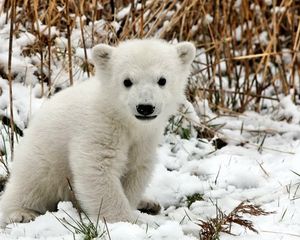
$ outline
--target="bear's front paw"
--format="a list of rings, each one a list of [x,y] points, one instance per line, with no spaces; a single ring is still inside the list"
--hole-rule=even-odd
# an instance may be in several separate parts
[[[137,208],[137,209],[143,213],[151,214],[152,215],[156,215],[160,212],[161,208],[160,204],[157,202],[150,200],[146,199],[148,200],[141,200]]]
[[[38,212],[32,210],[26,209],[17,209],[19,210],[14,210],[14,211],[10,213],[6,219],[6,222],[7,224],[12,223],[27,223],[34,220],[36,217],[40,215]]]

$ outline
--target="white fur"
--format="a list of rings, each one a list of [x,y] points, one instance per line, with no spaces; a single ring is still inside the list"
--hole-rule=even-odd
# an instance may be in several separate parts
[[[82,209],[92,218],[96,218],[101,204],[100,215],[110,221],[131,221],[136,220],[131,209],[136,209],[140,201],[151,174],[154,162],[156,148],[168,118],[175,112],[178,104],[184,100],[184,90],[191,63],[195,55],[195,49],[193,45],[187,42],[172,45],[160,40],[131,40],[122,43],[116,48],[101,44],[94,47],[93,52],[93,59],[96,69],[96,76],[92,79],[62,91],[46,102],[30,123],[29,127],[25,132],[25,136],[17,147],[12,172],[10,178],[0,202],[0,210],[4,222],[24,222],[32,220],[36,215],[55,210],[58,202],[62,200],[72,200],[67,180],[69,179]],[[140,120],[135,117],[137,104],[151,104],[155,106],[157,117],[151,120]],[[156,83],[162,75],[168,81],[164,87],[160,86]],[[134,84],[129,88],[125,88],[123,82],[125,78],[130,78]]]

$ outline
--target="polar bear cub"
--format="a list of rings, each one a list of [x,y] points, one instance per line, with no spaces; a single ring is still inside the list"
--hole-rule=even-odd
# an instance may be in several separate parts
[[[93,48],[92,56],[96,71],[95,78],[62,91],[44,103],[42,107],[32,120],[16,150],[11,175],[0,201],[0,209],[3,224],[14,222],[27,222],[48,211],[55,211],[58,202],[71,200],[72,195],[67,181],[71,183],[75,196],[81,207],[91,218],[97,218],[100,206],[100,216],[111,222],[122,221],[133,221],[137,218],[132,210],[137,208],[150,177],[153,168],[156,148],[165,126],[171,114],[175,113],[179,103],[184,101],[184,91],[190,71],[190,66],[195,56],[195,47],[190,42],[184,42],[173,45],[161,40],[148,39],[144,40],[130,40],[120,43],[116,48],[103,44],[98,45]]]

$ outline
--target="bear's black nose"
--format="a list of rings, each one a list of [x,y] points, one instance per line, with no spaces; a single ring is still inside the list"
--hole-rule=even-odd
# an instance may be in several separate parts
[[[154,112],[155,108],[154,106],[147,104],[140,104],[136,106],[137,112],[142,115],[146,116],[150,115]]]

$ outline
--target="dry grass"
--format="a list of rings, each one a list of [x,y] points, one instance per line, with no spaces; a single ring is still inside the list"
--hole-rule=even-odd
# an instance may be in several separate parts
[[[231,235],[235,235],[232,231],[232,225],[235,224],[243,227],[258,234],[258,232],[251,221],[243,218],[243,215],[255,216],[259,216],[271,214],[273,212],[267,212],[262,209],[258,206],[253,205],[248,202],[241,202],[233,211],[228,214],[223,213],[216,205],[217,212],[216,217],[209,219],[206,221],[201,220],[199,225],[202,229],[200,232],[200,240],[216,240],[220,239],[220,233],[226,233]]]
[[[37,54],[41,55],[41,61],[39,77],[42,85],[46,84],[49,88],[53,82],[52,69],[53,54],[55,56],[55,35],[51,34],[51,26],[55,26],[68,39],[67,58],[70,84],[73,84],[73,52],[70,39],[71,34],[76,25],[76,21],[80,22],[81,36],[81,46],[85,51],[85,57],[82,69],[90,74],[91,70],[86,53],[87,39],[94,44],[101,42],[115,44],[123,40],[133,38],[158,37],[170,40],[176,39],[180,41],[186,40],[193,41],[203,54],[195,61],[192,80],[188,90],[190,100],[194,101],[196,97],[207,98],[212,108],[219,111],[229,109],[242,112],[250,108],[260,112],[264,100],[278,101],[281,94],[285,95],[292,94],[294,101],[298,102],[299,96],[300,55],[299,51],[300,41],[300,4],[292,0],[272,1],[269,6],[266,1],[256,1],[241,0],[239,7],[235,4],[240,1],[229,0],[223,1],[185,0],[179,1],[163,0],[133,1],[127,0],[121,1],[105,0],[99,1],[93,0],[85,1],[81,0],[27,1],[16,0],[16,5],[20,7],[17,12],[14,28],[14,32],[16,36],[23,26],[38,38],[33,46],[24,50],[24,54]],[[1,13],[7,15],[7,21],[13,17],[11,9],[13,1],[6,0]],[[106,34],[100,34],[95,27],[95,21],[104,20]],[[39,30],[38,21],[48,27]],[[92,27],[92,31],[88,31],[85,27],[89,23]],[[117,21],[120,27],[114,26]]]

